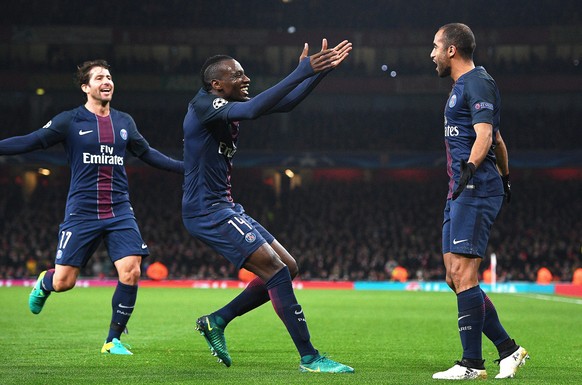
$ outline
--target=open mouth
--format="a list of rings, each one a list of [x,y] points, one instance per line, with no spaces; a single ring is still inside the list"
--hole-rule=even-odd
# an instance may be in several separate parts
[[[242,87],[240,88],[242,89],[240,89],[243,95],[248,96],[249,92],[249,86],[247,85]]]

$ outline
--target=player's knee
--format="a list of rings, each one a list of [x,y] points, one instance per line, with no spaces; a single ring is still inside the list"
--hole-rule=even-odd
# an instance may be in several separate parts
[[[288,263],[287,264],[292,280],[293,279],[298,275],[299,271],[299,269],[297,264],[294,259],[292,262]]]
[[[119,277],[119,281],[125,284],[130,285],[137,285],[139,281],[139,279],[141,275],[141,270],[139,265],[136,265],[118,272]]]
[[[449,287],[454,288],[462,279],[463,275],[461,270],[457,269],[451,269],[453,270],[449,271],[446,277],[446,281]]]

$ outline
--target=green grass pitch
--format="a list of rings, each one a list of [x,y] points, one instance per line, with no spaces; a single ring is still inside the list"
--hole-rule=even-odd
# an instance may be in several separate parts
[[[298,372],[298,356],[290,338],[269,303],[233,321],[226,330],[227,341],[234,364],[228,369],[211,356],[203,338],[194,329],[195,318],[223,305],[237,294],[239,290],[140,288],[137,306],[129,325],[130,334],[122,336],[122,341],[131,345],[134,356],[113,356],[100,354],[110,319],[110,302],[113,288],[77,288],[67,293],[53,294],[41,314],[32,315],[27,308],[28,287],[0,288],[0,384],[203,384],[212,385],[235,384],[439,384],[431,378],[432,373],[449,368],[462,355],[456,326],[456,302],[453,293],[324,290],[307,290],[295,292],[305,311],[314,346],[339,361],[354,366],[356,374],[311,374]],[[512,337],[529,350],[531,358],[512,380],[494,380],[499,368],[492,361],[497,358],[495,347],[484,337],[484,356],[489,377],[485,382],[521,384],[582,384],[582,300],[570,298],[528,295],[491,294],[502,321]]]

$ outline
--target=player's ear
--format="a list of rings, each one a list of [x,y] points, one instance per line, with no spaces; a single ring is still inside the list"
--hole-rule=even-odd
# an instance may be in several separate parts
[[[450,45],[452,46],[449,46],[448,51],[449,57],[451,57],[455,55],[456,51],[456,47],[454,45]]]
[[[220,80],[216,79],[212,79],[210,84],[211,84],[212,89],[215,90],[221,91],[222,89],[222,85]]]

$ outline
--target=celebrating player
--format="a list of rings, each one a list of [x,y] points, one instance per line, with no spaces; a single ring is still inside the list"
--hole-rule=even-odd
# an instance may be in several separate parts
[[[498,348],[500,371],[496,378],[512,378],[528,357],[527,351],[512,340],[501,324],[492,302],[479,286],[478,269],[486,250],[491,227],[501,208],[504,197],[508,203],[511,196],[507,149],[499,131],[500,113],[500,95],[495,82],[482,66],[474,67],[473,54],[476,45],[474,35],[468,26],[456,22],[440,27],[434,38],[431,56],[440,77],[450,76],[455,83],[445,106],[444,117],[444,131],[447,161],[447,171],[450,178],[442,232],[442,244],[447,283],[457,295],[458,313],[458,325],[463,351],[462,359],[447,371],[434,373],[433,378],[455,380],[483,378],[487,377],[482,356],[482,332],[488,337]]]
[[[121,332],[125,331],[136,302],[141,260],[150,253],[141,235],[129,199],[127,178],[124,165],[126,150],[152,166],[183,174],[183,162],[170,158],[151,147],[138,130],[132,116],[109,107],[115,87],[107,63],[104,59],[84,62],[77,70],[78,84],[87,97],[86,104],[58,114],[43,127],[27,135],[0,140],[0,155],[19,154],[39,149],[45,149],[61,142],[67,154],[71,170],[71,181],[65,211],[65,218],[59,229],[58,244],[54,268],[41,272],[29,297],[29,307],[33,314],[39,314],[51,292],[66,291],[74,287],[81,267],[86,264],[103,239],[110,257],[117,270],[119,280],[112,299],[112,316],[109,333],[101,350],[101,353],[129,355],[133,354],[120,341]]]
[[[251,99],[249,95],[250,79],[239,62],[229,56],[221,55],[209,57],[201,69],[202,88],[190,103],[184,122],[184,152],[185,174],[183,202],[183,221],[190,234],[206,243],[238,268],[243,267],[257,275],[239,296],[222,308],[197,320],[197,328],[205,338],[212,351],[226,366],[230,366],[232,361],[227,349],[223,330],[232,319],[260,306],[270,300],[276,312],[285,325],[300,355],[300,371],[308,372],[354,373],[353,368],[334,361],[318,353],[311,343],[305,315],[294,294],[291,281],[298,271],[297,263],[284,247],[260,224],[247,214],[240,204],[234,203],[231,193],[231,177],[232,159],[237,149],[240,121],[254,119],[267,114],[290,111],[304,99],[326,75],[346,58],[351,50],[351,43],[345,40],[332,49],[328,49],[324,38],[321,51],[308,57],[308,44],[303,47],[298,67],[279,83]]]

